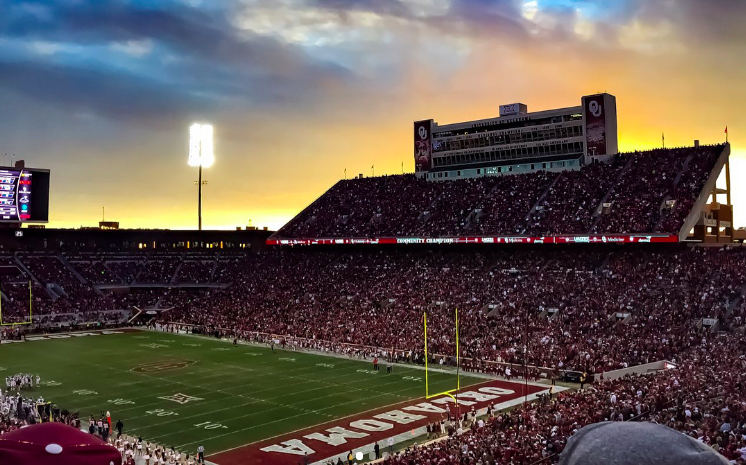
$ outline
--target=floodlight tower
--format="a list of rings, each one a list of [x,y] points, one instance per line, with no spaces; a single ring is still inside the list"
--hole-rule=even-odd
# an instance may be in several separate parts
[[[202,186],[207,183],[202,181],[202,171],[203,167],[208,168],[214,163],[213,138],[213,126],[209,124],[194,123],[190,127],[189,157],[188,162],[189,166],[199,166],[198,195],[198,229],[202,231]]]

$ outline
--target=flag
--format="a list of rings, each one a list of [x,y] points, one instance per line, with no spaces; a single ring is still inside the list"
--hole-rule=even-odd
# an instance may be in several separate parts
[[[726,125],[724,132],[726,135],[728,133],[728,129]]]

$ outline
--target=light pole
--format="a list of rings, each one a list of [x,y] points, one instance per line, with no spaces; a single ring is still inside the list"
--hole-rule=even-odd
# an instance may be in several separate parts
[[[214,163],[213,136],[213,126],[209,124],[194,123],[190,126],[189,157],[188,162],[189,166],[195,166],[199,168],[198,189],[198,229],[202,231],[202,186],[208,182],[202,180],[202,171],[203,167],[208,168]]]

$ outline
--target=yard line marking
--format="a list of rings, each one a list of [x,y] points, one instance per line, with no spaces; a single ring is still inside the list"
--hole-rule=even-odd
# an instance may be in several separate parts
[[[204,438],[198,441],[187,443],[177,446],[178,450],[186,446],[194,444],[202,443],[228,435],[250,430],[263,426],[303,416],[309,414],[304,412],[300,414],[275,420],[270,422],[267,422],[250,427],[232,431],[231,432],[207,438]],[[326,410],[361,401],[358,398],[347,402],[320,409],[321,410]],[[363,414],[373,410],[377,410],[386,406],[377,406],[379,407],[361,413],[357,413],[338,418],[334,420],[343,420],[350,417]],[[232,421],[252,416],[254,414],[250,414],[225,420],[220,420],[225,422]],[[402,390],[394,391],[396,393],[410,390],[414,387],[410,387]],[[238,448],[228,449],[224,451],[216,452],[214,455]],[[373,398],[387,395],[387,393],[383,393],[378,396],[373,396],[368,398]],[[408,400],[399,403],[405,403],[417,398],[416,396]],[[260,441],[268,440],[272,438],[265,438]],[[300,429],[302,430],[308,428],[308,426]],[[247,446],[251,444],[247,444],[239,447]],[[290,434],[288,433],[284,433],[280,435]],[[421,389],[418,385],[416,388]],[[450,382],[452,380],[446,380]]]
[[[303,413],[283,418],[288,419],[294,418],[311,413],[318,413],[322,411],[336,408],[340,406],[346,405],[360,401],[360,399],[354,399],[347,402],[335,404],[325,408],[317,410],[310,410],[290,407],[291,409],[303,411]],[[221,418],[221,422],[230,422],[236,420],[241,419],[260,414],[264,414],[287,406],[281,405],[281,406],[231,418],[225,419]],[[400,390],[387,392],[381,392],[377,395],[367,397],[370,399],[390,395],[396,395],[400,392],[410,391],[415,389],[420,390],[421,386],[411,386]],[[193,428],[187,428],[187,429],[158,436],[153,439],[171,436],[177,434],[184,434],[184,432],[193,430]],[[328,396],[316,397],[296,405],[301,405],[310,401],[314,402],[320,399],[333,396],[338,394],[332,394]],[[415,396],[410,396],[405,400],[400,402],[408,402],[418,398]],[[453,380],[441,380],[433,384],[436,385],[447,382],[451,382]],[[151,426],[160,426],[167,423],[171,423],[177,420],[174,420]],[[254,429],[252,428],[238,430],[232,432],[240,432],[246,430]],[[327,414],[320,414],[329,417],[333,417],[333,415]],[[373,410],[385,407],[385,405],[374,408]],[[261,425],[271,424],[276,422],[269,422]],[[204,439],[201,441],[203,442],[214,438]],[[181,419],[186,419],[191,417],[184,417]],[[222,453],[223,451],[216,453]]]

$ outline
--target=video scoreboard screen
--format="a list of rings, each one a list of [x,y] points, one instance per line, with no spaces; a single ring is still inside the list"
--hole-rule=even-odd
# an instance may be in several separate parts
[[[49,170],[0,168],[0,222],[47,222],[49,206],[49,184],[50,174]]]

